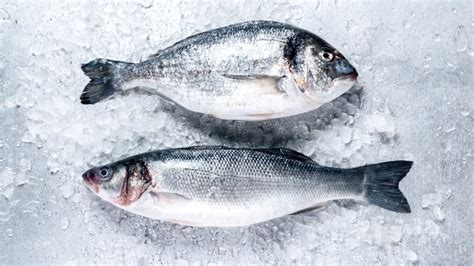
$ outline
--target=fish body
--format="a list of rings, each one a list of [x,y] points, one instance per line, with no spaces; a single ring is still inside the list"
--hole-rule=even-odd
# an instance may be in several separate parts
[[[92,104],[113,95],[117,92],[137,87],[143,87],[172,101],[194,112],[209,114],[222,119],[245,120],[261,120],[289,116],[313,110],[342,94],[353,86],[357,78],[357,72],[342,54],[324,40],[312,33],[287,24],[269,21],[250,21],[208,31],[187,38],[165,49],[159,51],[148,60],[135,64],[104,59],[97,59],[82,66],[84,73],[92,79],[81,96],[81,103]]]
[[[97,195],[121,208],[146,217],[187,225],[221,227],[243,226],[258,223],[298,212],[315,208],[329,201],[341,199],[352,199],[377,205],[396,212],[410,212],[408,202],[398,188],[398,183],[408,172],[413,163],[405,161],[396,161],[347,169],[341,169],[322,166],[304,155],[288,149],[243,149],[207,146],[156,151],[135,156],[110,164],[88,170],[83,176],[85,182]]]

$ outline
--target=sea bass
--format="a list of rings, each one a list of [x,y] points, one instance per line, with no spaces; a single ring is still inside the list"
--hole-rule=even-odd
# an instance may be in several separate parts
[[[300,212],[314,209],[329,201],[341,199],[351,199],[379,206],[393,212],[410,213],[410,208],[407,200],[399,189],[398,184],[411,168],[412,161],[393,161],[347,169],[333,168],[319,165],[307,156],[289,149],[244,149],[215,146],[204,146],[152,151],[88,170],[83,175],[83,180],[92,191],[104,200],[130,212],[151,218],[187,225],[206,227],[224,227],[245,226]]]
[[[313,33],[287,24],[269,21],[251,21],[219,28],[194,35],[156,53],[148,60],[138,63],[121,62],[107,59],[97,59],[81,66],[82,70],[91,80],[84,90],[80,98],[83,104],[93,104],[123,91],[138,87],[144,88],[149,92],[159,95],[191,111],[208,114],[221,119],[240,120],[264,120],[295,115],[313,110],[343,94],[355,84],[358,74],[354,68],[338,50]]]

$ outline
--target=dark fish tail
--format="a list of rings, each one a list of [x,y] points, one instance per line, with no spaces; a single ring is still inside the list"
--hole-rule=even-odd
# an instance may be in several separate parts
[[[409,161],[393,161],[370,165],[357,168],[359,170],[364,174],[364,184],[365,196],[368,202],[391,211],[405,213],[409,213],[411,212],[409,204],[403,193],[399,189],[399,182],[404,178],[411,168],[413,162]]]
[[[119,71],[133,64],[131,63],[103,59],[96,59],[81,66],[84,73],[86,75],[91,79],[80,96],[81,104],[94,104],[112,95],[115,91],[119,90],[122,82],[122,78]]]

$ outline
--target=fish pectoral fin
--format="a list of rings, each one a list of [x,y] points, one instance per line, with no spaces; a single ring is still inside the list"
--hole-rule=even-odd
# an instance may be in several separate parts
[[[292,215],[297,215],[306,213],[311,212],[317,210],[321,210],[328,205],[327,204],[325,201],[324,203],[318,204],[308,208],[300,210],[296,212],[289,214]]]
[[[285,93],[285,92],[280,85],[283,78],[286,78],[283,76],[261,75],[249,75],[229,74],[225,73],[221,76],[239,83],[249,89],[255,95],[254,91],[259,91],[263,94],[272,94],[281,95]]]
[[[252,80],[263,79],[278,80],[282,78],[284,76],[278,76],[259,74],[254,75],[250,75],[232,74],[224,73],[221,75],[227,78],[239,80]]]
[[[160,192],[150,191],[150,195],[156,198],[157,201],[161,204],[183,203],[191,201],[192,199],[184,195],[178,193],[164,192]]]

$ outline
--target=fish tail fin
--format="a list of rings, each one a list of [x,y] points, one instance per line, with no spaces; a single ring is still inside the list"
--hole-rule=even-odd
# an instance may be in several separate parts
[[[399,183],[406,175],[412,167],[413,162],[409,161],[392,161],[378,164],[369,165],[361,167],[360,168],[364,175],[364,184],[365,196],[368,203],[373,204],[391,211],[403,213],[410,213],[411,211],[409,204],[407,200],[399,188]]]
[[[82,104],[94,104],[112,95],[116,91],[120,89],[121,82],[117,75],[118,71],[132,64],[132,63],[123,62],[104,59],[96,59],[86,64],[82,64],[81,68],[85,74],[91,79],[81,94],[80,99]]]

